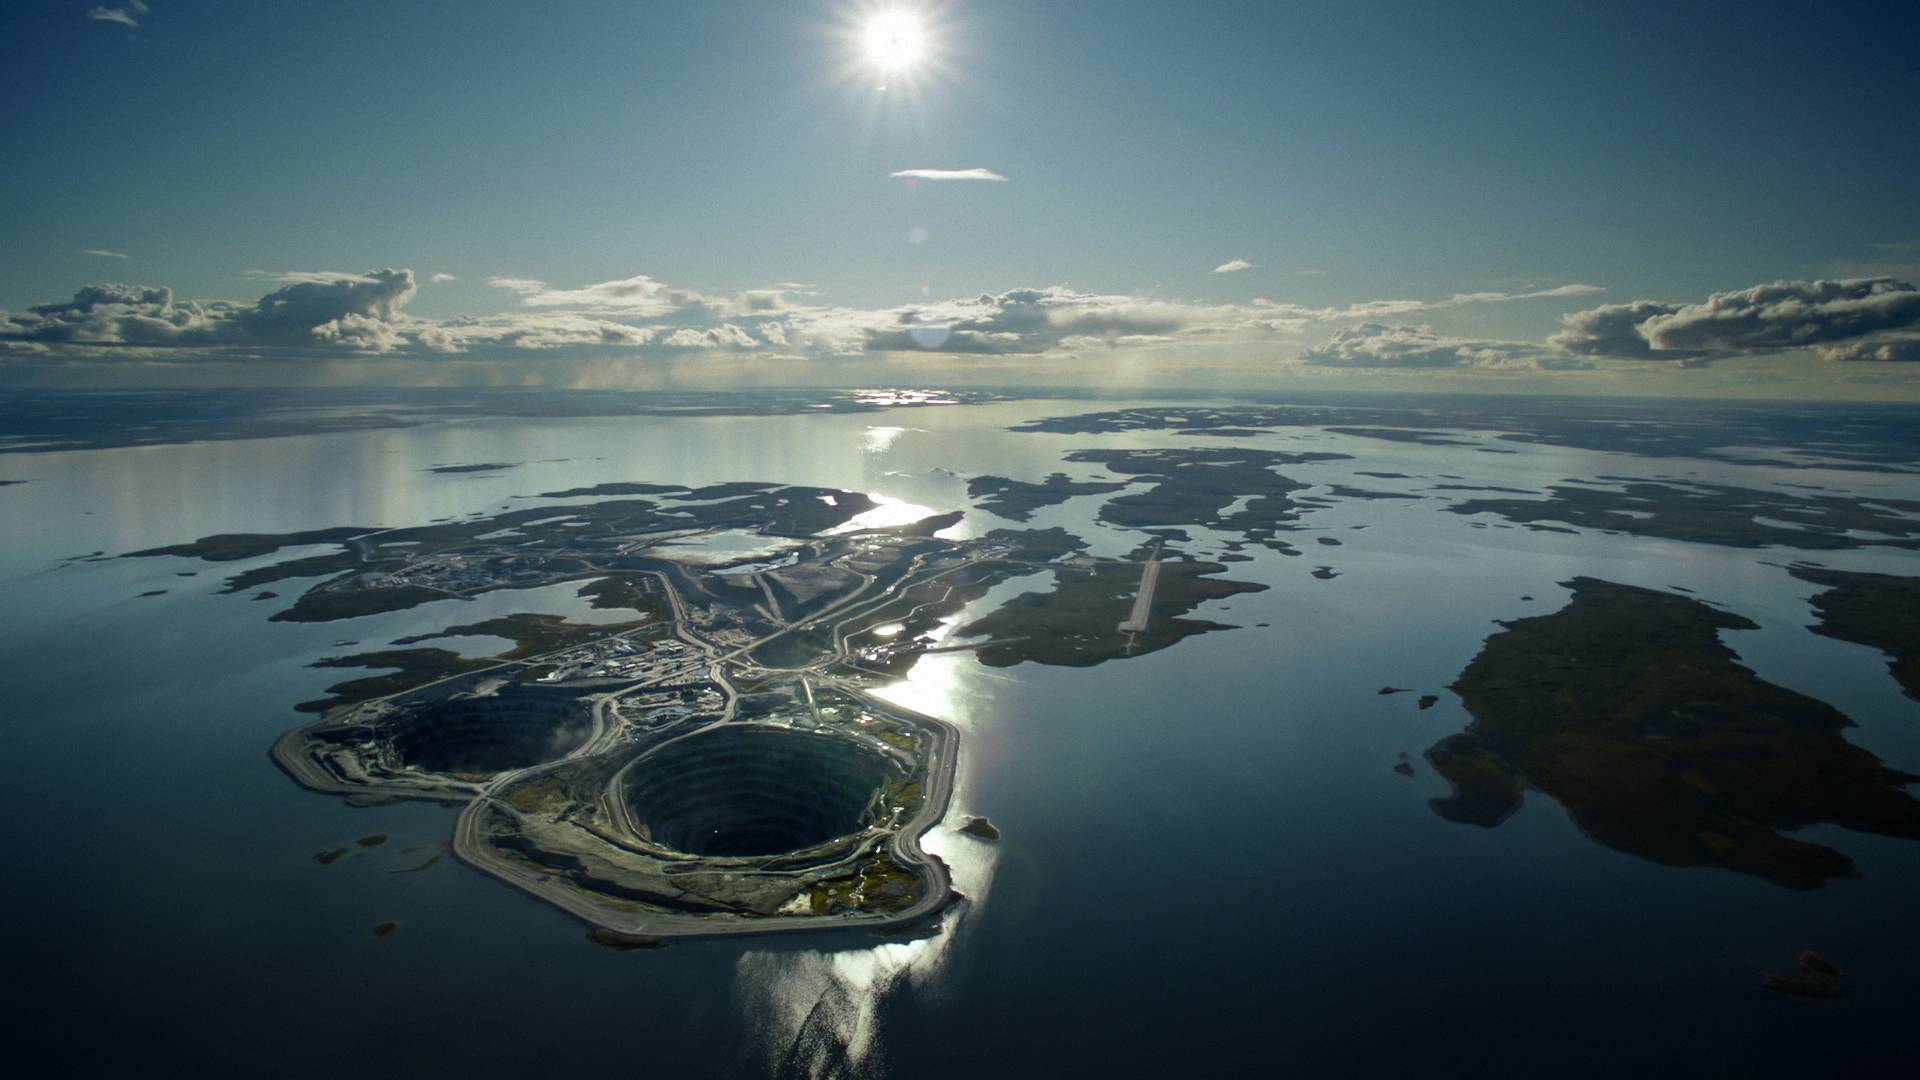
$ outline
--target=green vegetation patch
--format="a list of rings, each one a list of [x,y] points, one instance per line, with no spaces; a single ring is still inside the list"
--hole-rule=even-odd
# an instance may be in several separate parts
[[[1311,485],[1274,472],[1274,467],[1351,459],[1349,455],[1333,453],[1292,453],[1242,448],[1084,450],[1068,454],[1068,461],[1101,464],[1113,472],[1155,481],[1147,490],[1115,497],[1100,507],[1099,519],[1117,526],[1136,528],[1188,525],[1239,533],[1254,542],[1270,542],[1277,531],[1292,529],[1302,507],[1290,496]]]
[[[1012,427],[1010,431],[1064,434],[1095,434],[1173,430],[1181,434],[1226,434],[1228,429],[1318,428],[1377,439],[1431,445],[1458,445],[1459,432],[1489,432],[1504,441],[1654,457],[1710,458],[1771,468],[1812,468],[1886,472],[1910,472],[1914,443],[1910,423],[1903,415],[1834,407],[1803,407],[1791,423],[1782,424],[1778,410],[1761,403],[1688,401],[1684,408],[1659,409],[1643,402],[1610,404],[1589,399],[1574,403],[1539,399],[1527,402],[1461,397],[1448,404],[1429,399],[1404,405],[1344,403],[1331,399],[1308,404],[1253,404],[1219,407],[1181,405],[1127,409],[1046,418]],[[1477,446],[1476,452],[1512,453],[1504,449]],[[1774,448],[1785,452],[1755,455],[1753,448]],[[1807,447],[1819,447],[1819,454],[1804,454]]]
[[[612,575],[587,582],[577,591],[577,595],[588,600],[592,608],[601,610],[627,608],[650,620],[664,619],[670,616],[670,605],[657,579],[648,575]]]
[[[815,916],[850,913],[889,913],[909,908],[918,900],[919,882],[917,876],[900,866],[884,852],[879,852],[864,861],[851,873],[818,881],[809,890],[809,912]]]
[[[496,473],[518,467],[520,463],[494,462],[485,462],[481,463],[455,464],[433,466],[423,471],[439,474],[469,474]]]
[[[609,636],[639,624],[633,623],[604,625],[571,623],[557,614],[515,613],[473,623],[452,626],[437,632],[394,639],[394,645],[407,645],[449,637],[472,636],[493,636],[511,639],[516,643],[512,649],[500,655],[499,659],[519,659],[571,647]]]
[[[1890,669],[1908,697],[1920,699],[1920,578],[1833,570],[1803,565],[1789,568],[1794,577],[1830,588],[1812,598],[1812,607],[1822,622],[1811,627],[1814,633],[1875,648],[1888,655]]]
[[[1086,667],[1124,656],[1143,654],[1165,648],[1190,635],[1233,627],[1207,620],[1179,618],[1207,601],[1266,589],[1265,585],[1210,577],[1226,570],[1225,565],[1211,562],[1163,562],[1146,632],[1131,635],[1119,631],[1118,624],[1129,617],[1143,569],[1139,564],[1115,562],[1055,571],[1056,583],[1052,591],[1021,594],[996,611],[957,630],[961,637],[989,636],[1004,642],[985,646],[975,654],[984,665],[1003,668],[1027,661],[1056,666]]]
[[[1470,499],[1447,508],[1457,514],[1493,513],[1515,523],[1561,522],[1582,527],[1722,546],[1754,548],[1776,545],[1811,550],[1835,550],[1877,545],[1920,548],[1920,521],[1908,515],[1920,512],[1920,502],[1825,495],[1802,496],[1781,492],[1702,483],[1674,484],[1633,480],[1614,490],[1553,484],[1547,499]],[[1876,537],[1856,537],[1850,530],[1882,534]]]
[[[290,608],[275,613],[269,621],[304,622],[333,621],[407,609],[430,601],[450,599],[451,594],[441,590],[419,586],[405,585],[378,588],[344,589],[314,589],[302,594]]]
[[[985,534],[985,540],[1011,545],[1010,558],[1035,562],[1049,562],[1085,549],[1088,545],[1084,540],[1059,526],[1045,529],[995,529]]]
[[[1053,473],[1040,483],[1029,483],[996,476],[978,476],[969,481],[968,494],[980,507],[1009,520],[1027,521],[1035,510],[1061,503],[1075,496],[1110,493],[1123,489],[1125,484],[1115,482],[1076,482],[1063,473]]]
[[[662,494],[687,490],[684,485],[673,484],[669,485],[644,482],[610,482],[587,487],[578,487],[541,493],[536,498],[569,498],[573,497]]]
[[[1472,446],[1470,441],[1449,437],[1446,433],[1410,428],[1368,427],[1329,427],[1328,431],[1340,434],[1429,446]]]
[[[285,547],[329,543],[341,543],[370,531],[363,528],[339,527],[281,534],[214,534],[189,543],[148,549],[128,553],[127,557],[173,556],[216,561],[233,561],[269,555]]]
[[[571,808],[574,794],[560,779],[552,776],[542,776],[532,780],[511,786],[500,795],[502,799],[523,813],[557,816]]]
[[[253,568],[227,578],[221,592],[231,594],[256,588],[261,585],[301,577],[335,576],[353,570],[357,564],[355,557],[347,552],[341,551],[279,562]]]
[[[1901,789],[1918,778],[1883,766],[1873,754],[1846,741],[1847,717],[1825,703],[1761,680],[1717,637],[1720,630],[1756,628],[1751,621],[1685,597],[1580,577],[1568,606],[1552,614],[1504,623],[1453,685],[1474,720],[1465,733],[1447,737],[1426,752],[1435,769],[1455,785],[1453,795],[1431,802],[1436,812],[1454,822],[1495,826],[1520,806],[1522,788],[1534,787],[1561,803],[1590,837],[1609,847],[1667,865],[1723,867],[1802,890],[1853,872],[1850,858],[1835,849],[1782,834],[1820,821],[1891,836],[1920,838],[1920,802]]]
[[[327,688],[328,697],[298,704],[295,709],[302,712],[321,713],[339,707],[387,696],[496,663],[490,659],[470,659],[445,649],[426,648],[375,651],[347,656],[323,658],[308,666],[319,668],[387,668],[392,670],[382,674],[337,683]]]
[[[281,534],[217,534],[191,543],[132,552],[129,557],[164,555],[228,561],[266,556],[292,545],[335,544],[339,550],[248,570],[228,580],[227,591],[235,592],[294,577],[330,575],[272,618],[278,621],[311,622],[346,619],[410,608],[429,601],[504,588],[537,586],[605,571],[633,571],[656,566],[644,557],[624,554],[625,536],[698,529],[750,528],[775,536],[802,537],[835,527],[877,506],[866,494],[814,487],[729,482],[690,491],[682,486],[633,483],[574,490],[584,494],[640,491],[687,500],[666,511],[647,499],[620,499],[573,506],[535,507],[415,527],[372,531],[348,527]],[[589,595],[598,606],[632,606],[646,614],[661,608],[643,604],[646,588],[637,584],[597,584]],[[591,550],[595,562],[581,556]]]

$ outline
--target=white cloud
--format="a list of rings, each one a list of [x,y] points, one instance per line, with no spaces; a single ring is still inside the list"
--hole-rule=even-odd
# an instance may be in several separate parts
[[[1829,360],[1848,362],[1920,362],[1920,337],[1909,337],[1903,336],[1878,339],[1868,339],[1843,345],[1831,346],[1823,350],[1823,357]]]
[[[1308,307],[1259,298],[1252,302],[1253,306],[1271,319],[1296,324],[1354,319],[1376,319],[1411,315],[1473,304],[1498,303],[1594,294],[1605,291],[1600,286],[1576,283],[1544,289],[1518,292],[1485,291],[1470,293],[1457,293],[1440,300],[1388,299],[1355,302],[1342,307]]]
[[[138,17],[147,14],[148,6],[141,0],[131,0],[126,6],[118,7],[96,6],[87,13],[87,19],[119,24],[137,30],[141,25]]]
[[[493,287],[525,295],[543,292],[547,287],[544,282],[532,279],[498,276],[487,278],[487,284]]]
[[[1487,370],[1535,365],[1541,346],[1440,336],[1425,326],[1397,326],[1376,316],[1593,289],[1581,286],[1517,293],[1460,293],[1444,299],[1363,301],[1344,306],[1308,307],[1263,299],[1241,304],[1210,304],[1052,285],[880,308],[819,305],[797,282],[714,297],[674,288],[646,275],[562,289],[536,279],[497,276],[486,280],[513,301],[510,311],[432,321],[405,312],[418,287],[412,271],[255,271],[250,276],[274,283],[274,291],[254,302],[178,302],[169,290],[117,285],[90,286],[67,303],[44,305],[14,317],[0,312],[0,349],[13,354],[121,356],[192,347],[215,357],[294,357],[361,353],[484,360],[524,356],[530,351],[588,359],[661,358],[694,363],[693,355],[747,352],[830,359],[902,354],[1087,358],[1108,351],[1174,360],[1197,346],[1222,357],[1259,357],[1316,325],[1367,319],[1300,357],[1306,364],[1330,367],[1457,367]],[[1555,367],[1577,366],[1565,356]]]
[[[81,254],[90,256],[120,259],[124,260],[132,257],[125,253],[103,249],[83,249]]]
[[[985,168],[976,168],[962,169],[935,169],[923,168],[899,170],[889,173],[889,178],[896,178],[938,181],[986,181],[1003,182],[1009,179],[1005,176]]]
[[[1597,365],[1580,358],[1550,355],[1541,346],[1526,342],[1459,338],[1437,334],[1427,325],[1365,323],[1338,330],[1326,344],[1302,352],[1298,359],[1309,366],[1356,369],[1469,369],[1484,372],[1591,370]]]
[[[274,276],[288,283],[249,306],[226,302],[176,303],[170,289],[108,284],[84,287],[68,302],[31,307],[28,315],[0,318],[0,337],[35,343],[101,346],[330,346],[377,352],[389,351],[404,342],[399,312],[417,289],[411,270],[386,270],[366,274],[296,273]]]
[[[1702,350],[1764,351],[1843,341],[1885,330],[1899,329],[1920,324],[1920,291],[1904,281],[1883,277],[1834,281],[1779,282],[1711,296],[1705,303],[1688,305],[1647,319],[1639,328],[1655,350],[1695,349]]]
[[[674,331],[662,340],[661,344],[676,348],[711,349],[730,348],[755,348],[760,343],[744,330],[731,324],[722,325],[706,329],[682,328]]]
[[[1641,300],[1628,303],[1607,305],[1561,316],[1562,330],[1549,337],[1549,345],[1565,352],[1578,355],[1626,358],[1644,358],[1650,355],[1651,347],[1638,328],[1647,319],[1677,310],[1678,306],[1657,301]]]
[[[1877,359],[1875,335],[1920,326],[1920,291],[1908,283],[1888,276],[1826,281],[1784,281],[1713,294],[1703,303],[1681,304],[1644,300],[1570,313],[1561,318],[1565,329],[1548,339],[1554,347],[1573,354],[1640,359],[1700,360],[1826,346],[1828,356],[1846,359]],[[1897,345],[1887,350],[1888,358],[1905,351]]]
[[[787,289],[777,288],[745,290],[736,297],[736,304],[739,310],[752,313],[761,313],[777,311],[786,306],[785,294]]]
[[[1363,323],[1337,331],[1326,344],[1307,350],[1300,355],[1301,361],[1314,366],[1360,368],[1441,368],[1460,367],[1474,363],[1476,351],[1484,351],[1484,344],[1438,335],[1427,325]]]
[[[699,320],[717,321],[731,318],[773,316],[792,307],[795,295],[811,295],[809,286],[789,282],[770,287],[743,290],[733,295],[710,295],[688,289],[676,288],[645,274],[573,288],[556,288],[538,279],[498,276],[487,278],[488,285],[516,295],[520,304],[527,307],[590,310],[627,318],[648,319],[677,315]]]
[[[648,345],[658,336],[658,327],[632,325],[585,314],[554,312],[517,312],[499,316],[459,318],[436,324],[422,324],[414,333],[421,346],[430,352],[446,354],[471,354],[488,350],[554,350],[571,347],[636,348]]]
[[[303,344],[315,340],[373,351],[386,352],[401,342],[396,322],[401,308],[412,298],[418,288],[411,269],[383,269],[360,275],[308,273],[234,314],[228,325],[238,327],[255,341]]]
[[[1537,357],[1532,361],[1536,367],[1545,371],[1590,371],[1599,369],[1599,365],[1582,357],[1561,355],[1546,355]]]
[[[1602,287],[1581,283],[1574,283],[1549,288],[1515,293],[1505,292],[1456,293],[1451,299],[1452,303],[1502,302],[1543,298],[1551,298],[1597,294],[1606,291]]]
[[[1060,345],[1069,337],[1118,343],[1120,338],[1223,328],[1245,322],[1238,309],[1174,303],[1125,295],[1084,293],[1064,286],[1007,290],[1003,293],[905,307],[886,312],[863,313],[855,321],[863,333],[867,350],[1005,354],[1043,352]]]
[[[1323,309],[1318,317],[1324,319],[1355,318],[1374,318],[1414,314],[1452,305],[1460,301],[1426,301],[1406,299],[1366,301],[1352,304],[1343,309]]]
[[[0,338],[41,345],[149,345],[160,346],[212,339],[222,315],[196,304],[176,304],[170,289],[107,283],[82,287],[70,301],[30,307],[26,315],[0,317]]]
[[[1213,274],[1227,274],[1241,272],[1253,268],[1256,264],[1243,259],[1233,259],[1214,268]]]
[[[367,283],[377,280],[370,275],[331,271],[270,271],[251,269],[245,272],[246,277],[286,284],[311,284],[328,285],[340,283]]]
[[[429,283],[440,284],[449,283],[457,280],[456,276],[452,274],[443,272],[437,272],[430,275],[428,278]]]
[[[760,338],[732,322],[674,328],[623,321],[633,315],[564,309],[554,304],[496,315],[435,321],[413,318],[403,310],[418,290],[413,271],[388,269],[359,273],[324,271],[252,272],[281,286],[251,304],[220,301],[178,303],[169,289],[109,284],[86,287],[67,302],[37,306],[18,316],[0,315],[0,353],[42,357],[60,350],[76,355],[152,356],[158,350],[190,348],[212,356],[301,358],[346,353],[479,358],[521,355],[529,351],[618,354],[650,349],[667,354],[698,350],[753,350],[778,341],[783,332],[779,323],[767,323]],[[637,303],[617,290],[595,286],[581,291],[601,304]],[[520,281],[506,288],[543,301],[557,294],[538,282]],[[679,312],[703,316],[707,309],[688,303]]]
[[[637,275],[624,279],[602,282],[574,289],[555,289],[540,280],[498,276],[487,279],[489,285],[517,294],[521,304],[531,307],[561,307],[605,310],[638,316],[654,316],[668,314],[689,301],[701,299],[694,294],[675,291],[647,275]]]

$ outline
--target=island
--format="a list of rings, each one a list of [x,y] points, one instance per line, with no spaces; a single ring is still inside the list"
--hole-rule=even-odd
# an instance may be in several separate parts
[[[1039,483],[1030,483],[997,476],[977,476],[968,483],[968,495],[977,500],[976,505],[1008,520],[1027,521],[1036,510],[1062,503],[1073,497],[1109,493],[1121,490],[1126,485],[1112,482],[1076,482],[1063,473],[1055,472]]]
[[[1893,473],[1910,471],[1915,447],[1911,424],[1898,413],[1877,414],[1845,409],[1808,408],[1784,425],[1778,412],[1755,402],[1691,402],[1688,408],[1652,416],[1640,405],[1538,398],[1523,404],[1508,397],[1453,396],[1393,402],[1386,394],[1319,395],[1311,402],[1209,406],[1190,404],[1121,409],[1037,419],[1009,428],[1016,433],[1077,434],[1168,432],[1185,436],[1245,436],[1315,428],[1339,435],[1430,447],[1471,447],[1476,452],[1513,454],[1512,446],[1474,446],[1475,439],[1572,448],[1654,458],[1706,458],[1739,465]]]
[[[1085,542],[1061,529],[996,530],[962,541],[938,535],[961,519],[955,512],[882,528],[862,524],[874,501],[854,492],[759,483],[686,486],[620,483],[548,494],[599,501],[533,505],[408,528],[311,530],[287,535],[223,535],[134,555],[256,561],[227,578],[227,593],[297,577],[321,577],[273,619],[331,622],[489,592],[573,582],[590,606],[622,613],[604,625],[531,612],[468,621],[321,661],[315,666],[368,670],[300,708],[319,715],[276,740],[272,759],[300,784],[362,805],[406,797],[459,806],[451,849],[460,860],[580,917],[608,944],[827,928],[899,929],[926,923],[955,899],[948,868],[920,842],[948,811],[958,747],[955,727],[877,695],[929,651],[975,650],[986,664],[1032,662],[1079,666],[1151,652],[1222,624],[1180,617],[1206,600],[1261,587],[1217,578],[1227,568],[1154,546],[1124,560],[1088,558]],[[956,628],[961,612],[1000,581],[1049,573],[1056,587]],[[513,646],[491,657],[464,657],[439,643],[473,635],[507,637]],[[292,546],[306,549],[279,562],[258,562]]]
[[[1920,801],[1903,789],[1920,778],[1891,768],[1843,736],[1851,721],[1830,705],[1760,679],[1717,636],[1722,629],[1753,629],[1751,621],[1684,596],[1589,578],[1562,583],[1574,592],[1567,606],[1552,614],[1506,622],[1451,686],[1474,719],[1466,730],[1436,743],[1425,755],[1454,790],[1431,807],[1449,821],[1496,827],[1520,806],[1524,789],[1532,787],[1561,803],[1586,834],[1603,845],[1667,865],[1722,867],[1802,890],[1854,872],[1850,857],[1831,847],[1787,834],[1819,822],[1896,837],[1920,839]]]
[[[1598,478],[1617,487],[1551,485],[1548,498],[1485,498],[1464,500],[1446,509],[1461,515],[1494,514],[1514,523],[1556,522],[1587,528],[1674,540],[1743,548],[1778,546],[1811,550],[1836,550],[1878,546],[1920,548],[1920,501],[1838,495],[1807,495],[1702,482],[1657,482],[1605,476]]]
[[[1276,468],[1350,460],[1350,455],[1321,452],[1287,452],[1245,448],[1078,450],[1065,455],[1068,462],[1098,464],[1110,471],[1151,485],[1144,490],[1118,496],[1103,503],[1097,513],[1101,521],[1124,529],[1190,525],[1239,536],[1225,544],[1231,551],[1251,542],[1287,554],[1299,553],[1290,544],[1276,538],[1278,532],[1294,530],[1304,504],[1292,496],[1313,485],[1276,472]]]
[[[1888,655],[1889,669],[1908,697],[1920,699],[1920,578],[1861,572],[1848,572],[1800,564],[1788,568],[1792,576],[1827,588],[1812,598],[1812,607],[1821,620],[1810,628],[1814,633],[1875,648]]]

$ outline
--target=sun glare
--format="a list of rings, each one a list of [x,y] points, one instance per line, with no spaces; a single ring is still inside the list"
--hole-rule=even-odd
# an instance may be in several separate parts
[[[957,18],[952,0],[839,0],[832,23],[824,29],[831,35],[833,60],[825,73],[849,95],[849,100],[865,111],[866,120],[875,121],[883,114],[898,117],[915,116],[959,82],[958,66],[965,53],[965,23]]]
[[[871,64],[882,71],[897,72],[911,68],[926,52],[926,33],[920,21],[913,13],[895,10],[876,13],[870,17],[863,28],[861,38],[864,54]]]

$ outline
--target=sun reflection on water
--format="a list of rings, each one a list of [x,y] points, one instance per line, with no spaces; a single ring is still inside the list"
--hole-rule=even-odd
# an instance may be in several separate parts
[[[868,493],[876,506],[819,535],[830,536],[876,529],[889,528],[913,523],[935,513],[931,508],[877,493]]]
[[[901,435],[912,429],[904,427],[872,425],[865,428],[863,447],[864,452],[871,454],[885,453]]]
[[[748,1019],[756,1050],[774,1075],[816,1077],[859,1075],[867,1072],[881,1046],[881,1006],[890,992],[910,987],[916,1001],[938,1001],[948,987],[944,978],[966,922],[983,914],[999,855],[998,847],[942,823],[922,837],[922,848],[945,862],[963,899],[946,909],[930,936],[857,949],[800,951],[754,950],[735,961],[735,999]],[[962,730],[960,757],[947,822],[960,822],[970,814],[971,760],[965,748],[980,732],[981,681],[997,677],[979,666],[969,652],[924,656],[902,681],[876,691],[876,696],[948,721]],[[970,608],[932,633],[938,639],[975,614]]]

